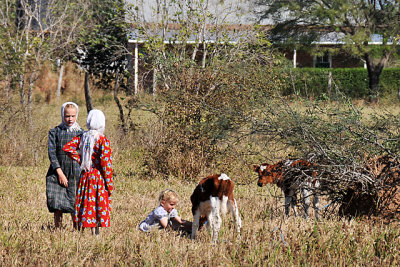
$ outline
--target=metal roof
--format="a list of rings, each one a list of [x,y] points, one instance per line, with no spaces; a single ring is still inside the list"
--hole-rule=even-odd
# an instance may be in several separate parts
[[[209,3],[205,11],[209,13],[205,20],[200,23],[206,23],[208,28],[204,34],[204,42],[212,43],[215,42],[226,42],[235,43],[243,39],[248,39],[257,21],[257,10],[260,8],[255,4],[255,0],[220,0],[188,1],[186,0],[181,2],[187,8],[191,6],[198,9],[200,4],[204,9],[205,3]],[[161,0],[125,0],[127,5],[132,5],[135,14],[136,22],[127,15],[127,20],[133,22],[132,30],[129,35],[129,42],[134,43],[140,43],[148,40],[147,36],[140,31],[138,25],[155,25],[161,21],[162,15]],[[196,15],[182,8],[178,7],[176,1],[166,1],[169,19],[169,27],[164,36],[164,42],[169,44],[183,42],[180,38],[181,34],[181,28],[179,23],[187,21],[190,23],[196,23]],[[330,32],[320,37],[320,40],[314,43],[325,45],[331,45],[344,44],[344,34],[339,32]],[[198,43],[201,38],[194,30],[185,40],[186,43]],[[145,27],[150,36],[163,36],[163,31],[156,27]],[[377,34],[372,34],[369,44],[382,44],[382,36]],[[265,26],[274,24],[272,20],[263,20],[260,24]],[[211,25],[222,26],[216,30],[216,26]],[[175,20],[178,15],[180,20]],[[287,16],[283,13],[282,17]]]

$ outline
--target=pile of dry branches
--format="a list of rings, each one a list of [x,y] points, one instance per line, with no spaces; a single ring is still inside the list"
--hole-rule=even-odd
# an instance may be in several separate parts
[[[375,216],[384,217],[389,221],[400,214],[399,144],[400,139],[398,114],[383,110],[368,113],[358,109],[351,102],[344,98],[337,101],[324,102],[301,100],[297,99],[290,103],[287,99],[281,98],[280,104],[270,102],[266,104],[261,117],[257,118],[253,126],[253,132],[259,134],[267,147],[278,140],[280,149],[269,154],[269,158],[274,158],[278,155],[283,159],[288,153],[291,157],[302,158],[313,163],[313,170],[317,173],[321,186],[318,193],[322,195],[327,195],[332,203],[337,203],[325,211],[326,214],[338,213],[344,216]],[[310,172],[306,172],[300,168],[286,171],[285,177],[292,179],[294,174],[299,183],[310,178]]]

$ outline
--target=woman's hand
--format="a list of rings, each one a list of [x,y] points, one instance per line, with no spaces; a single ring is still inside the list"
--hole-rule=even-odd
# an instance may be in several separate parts
[[[59,180],[59,182],[62,186],[67,187],[68,187],[68,180],[65,175],[61,169],[62,168],[57,168],[56,170]]]

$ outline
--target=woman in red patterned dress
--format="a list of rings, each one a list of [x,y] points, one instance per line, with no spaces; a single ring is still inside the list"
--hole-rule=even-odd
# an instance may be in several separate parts
[[[75,137],[64,146],[63,150],[73,159],[79,162],[81,166],[81,172],[75,207],[75,221],[78,225],[78,229],[91,228],[94,234],[99,234],[99,227],[110,227],[110,221],[111,201],[110,197],[113,191],[113,180],[112,159],[110,143],[104,134],[105,124],[105,117],[102,111],[98,110],[91,110],[88,115],[87,120],[88,131],[86,131],[82,134]]]

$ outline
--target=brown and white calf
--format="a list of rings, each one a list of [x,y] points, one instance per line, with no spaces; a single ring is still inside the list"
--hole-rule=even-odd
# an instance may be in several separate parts
[[[316,219],[319,219],[318,210],[319,200],[318,193],[316,189],[319,188],[319,181],[316,179],[317,173],[310,168],[314,165],[307,161],[300,159],[295,160],[283,160],[273,164],[266,163],[259,165],[252,165],[252,169],[257,172],[259,177],[257,184],[261,187],[266,184],[276,184],[284,193],[285,199],[284,203],[285,209],[285,215],[289,216],[290,205],[292,207],[296,217],[297,215],[296,209],[297,195],[297,191],[300,189],[303,199],[303,206],[305,213],[305,217],[309,216],[310,197],[313,195],[313,205]]]
[[[217,174],[204,178],[199,182],[191,196],[193,219],[191,238],[195,239],[197,231],[201,225],[200,219],[207,219],[207,227],[211,228],[212,238],[214,242],[218,239],[218,235],[220,230],[222,221],[221,216],[226,214],[228,208],[232,214],[236,227],[238,233],[240,233],[241,221],[239,214],[238,206],[233,194],[234,183],[232,181],[226,174],[222,173],[221,175]]]

